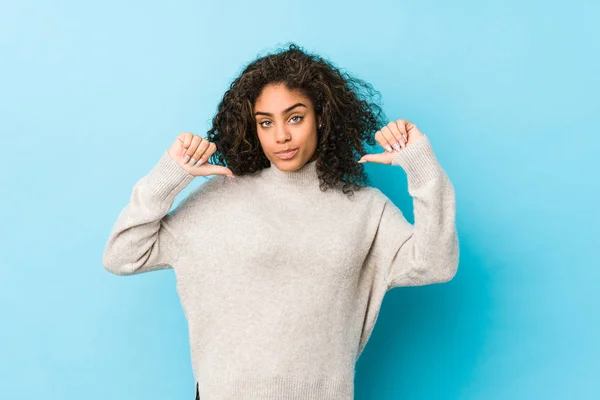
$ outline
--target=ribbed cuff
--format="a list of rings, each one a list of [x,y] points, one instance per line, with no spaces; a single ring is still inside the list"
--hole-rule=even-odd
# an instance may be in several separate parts
[[[354,398],[354,384],[352,380],[328,378],[316,379],[301,378],[292,376],[276,376],[272,377],[255,377],[232,379],[223,379],[199,384],[199,399],[218,400],[234,399],[255,400],[273,399],[282,400],[294,399],[311,400],[349,400]]]
[[[166,150],[147,176],[147,184],[152,193],[163,199],[173,198],[191,182],[195,177],[180,166],[171,157]]]
[[[392,165],[401,166],[405,171],[407,175],[409,188],[414,189],[419,188],[432,179],[439,175],[442,168],[434,153],[429,138],[425,135],[415,142],[410,144],[399,152],[392,160]]]

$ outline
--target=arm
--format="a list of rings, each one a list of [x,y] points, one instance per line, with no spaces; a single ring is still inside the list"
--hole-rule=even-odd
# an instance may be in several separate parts
[[[185,217],[186,211],[185,202],[177,207],[173,212],[168,213],[177,194],[182,190],[195,178],[176,163],[166,151],[150,172],[136,183],[132,191],[129,202],[121,212],[118,217],[109,236],[103,255],[103,265],[106,270],[117,275],[132,275],[155,270],[170,268],[177,259],[181,242],[181,233],[185,226]]]
[[[415,224],[411,225],[405,218],[399,208],[390,200],[386,198],[376,236],[377,244],[376,249],[383,271],[383,276],[388,289],[401,286],[417,286],[435,283],[447,282],[453,278],[457,272],[459,255],[458,237],[455,222],[455,194],[452,184],[434,155],[429,138],[426,135],[401,151],[392,161],[392,165],[400,166],[407,172],[409,194],[413,197]]]

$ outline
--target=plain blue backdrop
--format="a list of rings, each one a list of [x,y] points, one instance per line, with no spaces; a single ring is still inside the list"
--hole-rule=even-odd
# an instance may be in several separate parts
[[[600,6],[594,1],[368,1],[325,2],[231,1],[18,1],[0,5],[0,186],[2,193],[0,249],[0,399],[193,399],[194,393],[186,324],[176,292],[172,270],[121,278],[104,271],[101,261],[108,234],[136,182],[149,171],[182,130],[205,135],[222,94],[247,62],[292,41],[371,83],[382,95],[384,110],[391,119],[410,119],[431,139],[435,152],[455,186],[461,257],[458,275],[447,284],[388,291],[372,336],[356,367],[356,399],[600,399],[600,256],[600,168],[599,103]],[[371,180],[414,221],[404,172],[386,165],[366,164]],[[176,199],[176,203],[204,181],[198,178]]]

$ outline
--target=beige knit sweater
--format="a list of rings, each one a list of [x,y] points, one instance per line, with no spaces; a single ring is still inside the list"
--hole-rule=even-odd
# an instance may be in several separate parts
[[[455,194],[452,184],[434,155],[429,138],[425,136],[398,152],[389,168],[403,167],[407,174],[409,192],[413,199],[415,225],[410,224],[397,206],[378,189],[372,187],[356,190],[353,199],[336,189],[320,191],[315,160],[292,172],[282,171],[275,166],[233,179],[220,175],[211,176],[170,212],[175,196],[195,178],[182,168],[165,152],[150,172],[135,184],[129,202],[119,215],[109,236],[103,257],[103,268],[117,275],[129,275],[169,268],[173,269],[183,310],[188,321],[192,368],[202,400],[299,399],[304,400],[353,399],[355,363],[371,335],[385,292],[395,287],[446,282],[454,276],[458,267],[459,250],[455,219]]]

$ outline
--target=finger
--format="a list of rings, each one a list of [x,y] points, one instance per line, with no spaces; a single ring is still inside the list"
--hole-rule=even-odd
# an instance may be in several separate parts
[[[392,144],[392,146],[395,150],[400,151],[404,146],[404,139],[401,132],[398,127],[398,126],[395,121],[390,121],[387,126],[390,130],[391,131],[393,136],[394,136],[394,141]]]
[[[381,147],[386,151],[389,144],[387,140],[384,136],[380,129],[379,131],[376,132],[375,137],[376,140]]]
[[[383,147],[389,152],[393,152],[392,146],[396,141],[389,127],[388,126],[384,126],[381,130],[383,136],[385,140],[384,143]]]
[[[396,123],[403,135],[404,139],[407,144],[408,141],[408,135],[407,124],[411,124],[407,121],[402,119],[398,119],[396,122]]]
[[[399,121],[393,121],[392,123],[397,129],[397,133],[400,137],[399,144],[401,148],[405,148],[407,144],[408,138],[405,125],[403,120],[397,120]]]
[[[390,142],[384,136],[381,130],[376,132],[375,137],[380,146],[389,152],[392,151],[390,146]]]
[[[184,150],[185,151],[189,146],[194,135],[190,132],[182,132],[178,137],[178,138],[180,141]]]
[[[207,158],[201,158],[209,147],[210,143],[209,141],[201,138],[201,141],[196,151],[192,157],[190,161],[190,164],[195,165],[200,165],[207,160],[205,159]]]
[[[412,143],[416,141],[421,139],[424,135],[418,128],[415,124],[412,123],[407,121],[406,128],[407,126],[407,133],[409,137],[409,143]]]
[[[213,142],[209,142],[209,146],[206,151],[203,157],[203,159],[208,160],[216,151],[216,144]]]
[[[208,141],[204,141],[206,142],[205,144],[206,148],[203,152],[203,153],[199,158],[198,163],[197,161],[196,166],[199,166],[207,162],[215,151],[216,149],[216,145],[214,145],[214,143]]]
[[[379,130],[375,133],[374,138],[383,149],[385,149],[385,144],[386,146],[387,141],[384,137],[380,130]]]
[[[189,161],[191,161],[191,158],[196,151],[201,141],[202,140],[200,136],[196,135],[194,135],[189,146],[184,154],[185,154],[184,164],[190,164]]]
[[[211,142],[210,145],[201,158],[202,164],[197,164],[193,167],[200,167],[203,163],[203,175],[207,175],[220,174],[225,175],[229,177],[236,178],[232,171],[228,168],[223,166],[207,163],[206,162],[210,157],[216,150],[216,145]]]

